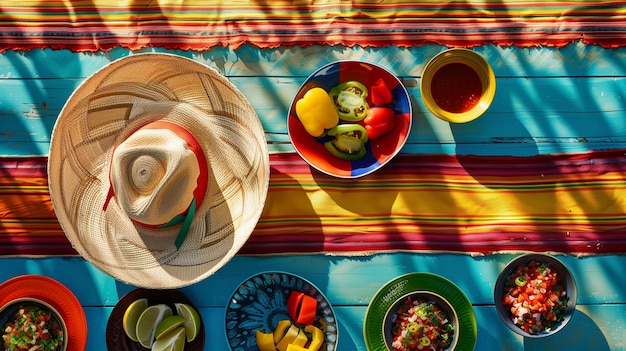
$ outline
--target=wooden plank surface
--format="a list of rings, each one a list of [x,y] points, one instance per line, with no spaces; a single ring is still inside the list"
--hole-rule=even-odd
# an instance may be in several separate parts
[[[558,256],[573,272],[578,288],[577,312],[564,330],[552,337],[539,340],[523,338],[509,330],[498,317],[493,304],[494,283],[500,271],[515,255],[508,254],[472,257],[468,255],[395,253],[358,257],[312,255],[271,257],[237,256],[216,274],[195,285],[181,289],[201,311],[208,333],[206,350],[228,350],[224,334],[224,310],[232,292],[249,276],[265,271],[284,271],[299,275],[309,280],[323,292],[334,308],[340,324],[339,351],[365,350],[362,332],[364,316],[369,302],[379,288],[398,275],[418,271],[429,272],[446,277],[462,289],[473,305],[479,327],[476,350],[592,350],[596,351],[623,350],[626,343],[626,280],[619,279],[626,264],[626,256],[619,255],[586,257]],[[25,258],[0,258],[0,282],[24,273],[43,274],[58,280],[70,288],[85,307],[89,330],[88,351],[105,350],[105,329],[109,314],[119,299],[135,287],[118,282],[99,271],[79,257],[60,257],[33,260]]]
[[[563,152],[582,152],[595,149],[626,147],[626,48],[609,49],[573,43],[563,48],[520,48],[487,46],[476,48],[492,64],[498,80],[497,98],[487,114],[474,122],[462,125],[451,125],[436,118],[427,111],[420,99],[419,82],[424,63],[445,47],[429,45],[412,48],[349,48],[320,46],[267,49],[245,46],[237,50],[219,47],[203,53],[175,52],[207,64],[225,74],[253,103],[266,129],[271,152],[291,151],[285,124],[287,110],[295,91],[307,76],[320,66],[337,60],[358,59],[379,63],[402,78],[411,95],[414,111],[414,124],[405,153],[426,154],[527,155]],[[335,307],[340,323],[340,351],[365,350],[362,333],[363,320],[369,300],[385,282],[403,273],[417,271],[431,272],[449,278],[463,290],[475,307],[479,328],[476,350],[624,350],[626,343],[626,282],[623,278],[626,256],[561,257],[572,270],[579,287],[578,308],[573,320],[564,331],[551,338],[535,340],[521,338],[506,328],[497,316],[493,304],[493,285],[500,270],[514,255],[470,256],[465,255],[397,253],[358,257],[306,255],[265,257],[238,256],[215,275],[196,285],[182,289],[200,308],[210,332],[206,350],[227,350],[223,331],[224,307],[233,290],[247,277],[262,271],[288,271],[309,279],[323,291]],[[47,155],[51,131],[58,114],[68,96],[89,75],[113,60],[130,54],[129,50],[115,49],[105,53],[72,53],[68,51],[38,50],[23,52],[6,51],[0,57],[0,154],[11,156],[34,156]],[[0,281],[26,273],[43,274],[61,281],[75,293],[86,310],[90,331],[87,351],[104,350],[105,325],[111,310],[120,297],[135,288],[116,281],[77,256],[51,258],[0,258]],[[172,52],[151,48],[145,51]]]
[[[416,154],[531,155],[564,152],[582,152],[598,149],[626,147],[626,121],[622,117],[626,109],[626,84],[625,75],[626,49],[611,50],[577,44],[558,49],[499,48],[491,46],[476,48],[492,65],[497,77],[497,94],[489,111],[476,121],[465,124],[450,124],[440,120],[429,112],[421,100],[419,80],[423,66],[428,59],[445,48],[438,46],[425,46],[411,49],[389,48],[374,49],[315,47],[262,50],[248,46],[235,51],[223,47],[204,53],[175,52],[205,63],[223,72],[250,100],[266,128],[270,151],[294,151],[287,137],[286,119],[293,96],[306,77],[316,69],[332,61],[347,59],[360,59],[378,63],[401,77],[411,97],[414,122],[409,140],[402,152]],[[37,50],[19,53],[9,51],[0,55],[0,90],[6,93],[0,97],[0,123],[5,126],[0,134],[0,154],[20,156],[47,155],[50,136],[57,116],[70,94],[87,76],[116,58],[127,56],[130,52],[119,49],[105,54],[84,54],[65,51]]]

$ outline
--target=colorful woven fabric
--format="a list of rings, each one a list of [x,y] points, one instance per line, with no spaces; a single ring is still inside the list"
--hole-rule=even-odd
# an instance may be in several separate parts
[[[626,252],[626,160],[623,156],[626,150],[612,150],[581,154],[550,155],[529,157],[483,157],[432,155],[427,156],[401,155],[376,173],[354,180],[348,180],[330,177],[313,170],[296,154],[275,154],[270,157],[272,171],[267,202],[262,216],[254,233],[240,252],[244,254],[299,253],[362,254],[376,252],[412,250],[423,252],[445,251],[478,254],[536,249],[577,254]],[[0,255],[74,254],[54,216],[47,190],[44,159],[4,159],[1,163],[0,192]]]
[[[429,0],[423,1],[392,0],[374,1],[365,0],[293,1],[280,0],[272,1],[248,0],[217,1],[211,0],[162,1],[142,0],[137,1],[89,0],[66,1],[54,0],[11,0],[0,3],[0,52],[7,49],[22,50],[42,47],[80,51],[106,50],[119,46],[135,50],[146,47],[156,47],[202,51],[218,45],[236,48],[246,42],[263,48],[289,45],[338,44],[349,46],[412,46],[427,43],[467,47],[488,44],[527,46],[546,45],[562,46],[575,41],[611,47],[625,46],[626,42],[626,1],[525,1],[515,0],[474,2]]]

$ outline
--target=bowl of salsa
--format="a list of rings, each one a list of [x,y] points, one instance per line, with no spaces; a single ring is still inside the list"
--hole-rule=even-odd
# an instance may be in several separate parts
[[[571,318],[576,307],[577,289],[575,281],[570,271],[562,262],[552,255],[537,253],[520,255],[507,264],[498,277],[494,291],[494,299],[497,312],[505,324],[513,331],[525,337],[536,338],[550,336],[564,328]]]
[[[47,351],[65,351],[68,345],[67,334],[67,328],[59,313],[51,306],[42,300],[31,298],[22,298],[11,301],[0,308],[0,325],[2,328],[2,336],[3,350],[12,351],[20,350]]]
[[[384,284],[373,296],[366,311],[363,326],[363,335],[367,351],[409,351],[413,350],[434,351],[473,350],[477,341],[478,325],[472,304],[462,290],[447,278],[427,272],[411,272],[399,276]]]
[[[417,291],[400,297],[388,310],[384,320],[383,326],[385,342],[388,350],[395,351],[427,350],[434,351],[454,350],[456,343],[455,333],[458,333],[458,319],[455,311],[451,304],[441,295],[427,291]]]
[[[456,48],[443,51],[428,61],[423,70],[420,85],[422,99],[426,106],[434,115],[443,120],[453,123],[464,123],[469,122],[479,117],[487,111],[491,104],[495,95],[496,87],[495,75],[489,63],[479,54],[469,49]]]

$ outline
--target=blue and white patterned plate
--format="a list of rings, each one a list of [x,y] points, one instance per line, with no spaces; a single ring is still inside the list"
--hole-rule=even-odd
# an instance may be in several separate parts
[[[320,350],[325,351],[335,351],[338,339],[338,328],[336,318],[332,307],[323,294],[310,282],[303,278],[289,273],[279,272],[264,272],[253,276],[245,280],[233,293],[227,306],[225,318],[227,343],[232,351],[258,351],[255,334],[258,328],[263,332],[272,332],[280,320],[290,319],[287,309],[287,302],[289,295],[292,291],[302,292],[317,299],[318,303],[316,318],[313,324],[324,332],[325,340]]]

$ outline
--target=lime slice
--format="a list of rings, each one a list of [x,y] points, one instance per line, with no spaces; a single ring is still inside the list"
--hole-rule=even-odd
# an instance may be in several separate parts
[[[156,340],[160,339],[165,335],[175,329],[184,325],[185,321],[185,318],[179,315],[173,315],[163,319],[157,326],[155,330],[155,334],[154,336]]]
[[[191,306],[187,304],[179,303],[175,303],[177,314],[185,318],[185,322],[184,325],[186,332],[187,341],[190,342],[194,340],[197,336],[199,334],[201,323],[200,317],[197,311]]]
[[[154,342],[151,348],[151,351],[183,351],[185,346],[185,329],[183,326],[179,326],[179,327],[162,336],[162,337]]]
[[[172,315],[172,311],[170,307],[164,304],[157,304],[159,305],[148,306],[140,316],[137,322],[136,329],[136,335],[139,342],[144,348],[151,348],[154,341],[154,337],[157,326],[163,319]]]
[[[148,301],[145,297],[134,301],[128,306],[124,314],[123,319],[123,329],[126,334],[130,339],[134,341],[138,341],[136,333],[136,328],[137,322],[140,316],[148,306]]]

